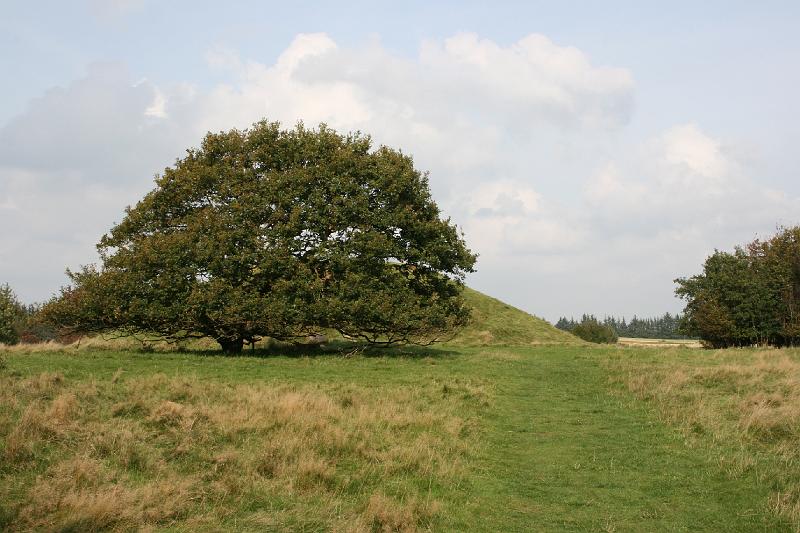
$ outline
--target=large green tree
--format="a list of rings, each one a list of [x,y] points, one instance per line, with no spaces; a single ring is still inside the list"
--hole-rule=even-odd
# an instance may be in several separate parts
[[[718,347],[752,345],[750,344],[796,345],[800,339],[800,227],[782,228],[777,234],[765,240],[756,240],[743,247],[736,248],[733,253],[717,251],[706,259],[702,273],[688,278],[677,279],[676,294],[687,301],[681,328],[686,334],[699,336],[709,346]]]
[[[98,244],[103,266],[71,273],[72,283],[44,312],[60,326],[84,332],[113,329],[131,332],[155,332],[172,339],[201,334],[215,338],[226,352],[240,352],[244,343],[263,337],[294,340],[330,327],[346,336],[377,343],[432,342],[468,320],[469,311],[461,297],[464,273],[472,271],[476,257],[468,250],[458,229],[441,215],[430,194],[426,175],[415,169],[411,157],[388,147],[373,148],[369,137],[359,134],[341,135],[327,127],[283,129],[278,123],[262,121],[243,131],[235,130],[207,135],[199,149],[193,149],[156,179],[156,186]]]

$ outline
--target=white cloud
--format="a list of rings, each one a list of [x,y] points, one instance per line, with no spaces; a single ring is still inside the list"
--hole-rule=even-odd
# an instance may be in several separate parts
[[[660,140],[666,161],[672,165],[684,168],[688,176],[713,180],[722,180],[729,171],[729,163],[721,150],[721,143],[705,134],[694,124],[687,124],[674,127],[665,132]]]
[[[154,160],[168,162],[176,155],[174,143],[170,142],[164,126],[146,115],[158,98],[158,91],[146,81],[134,84],[125,68],[117,64],[96,64],[91,67],[86,77],[76,81],[65,88],[53,88],[30,103],[27,110],[0,128],[0,166],[28,169],[41,169],[79,172],[93,179],[123,182],[142,174],[151,175],[159,168],[151,166]]]
[[[88,3],[93,15],[98,19],[104,21],[115,21],[125,17],[142,9],[146,3],[146,0],[89,0]]]
[[[86,77],[63,88],[54,88],[30,103],[27,110],[0,128],[0,204],[14,208],[0,210],[0,273],[28,300],[40,300],[55,292],[64,281],[64,269],[93,261],[96,257],[94,246],[101,235],[122,218],[124,206],[134,203],[151,187],[153,175],[175,159],[197,137],[178,131],[184,129],[159,116],[167,99],[159,97],[160,91],[147,81],[133,82],[125,69],[118,64],[93,65]]]
[[[153,100],[149,106],[144,111],[144,116],[163,119],[167,117],[166,108],[167,100],[163,92],[157,88],[154,88],[154,93]]]
[[[494,181],[481,184],[472,191],[467,200],[468,208],[471,214],[480,217],[492,216],[507,217],[523,216],[535,213],[539,210],[541,195],[531,188],[523,184],[518,184],[508,181]]]
[[[633,81],[629,71],[619,68],[594,67],[582,52],[575,48],[558,46],[541,34],[530,34],[507,48],[486,39],[480,39],[476,34],[464,33],[448,39],[441,43],[428,41],[422,46],[421,63],[449,81],[456,81],[448,92],[455,93],[466,103],[478,104],[478,109],[485,112],[487,105],[506,116],[506,120],[517,117],[523,120],[535,118],[593,125],[617,125],[626,123],[631,113]]]
[[[749,176],[747,167],[734,154],[725,150],[722,142],[703,131],[695,124],[673,126],[652,139],[630,147],[630,156],[622,162],[624,170],[616,163],[608,163],[589,179],[585,187],[586,202],[594,206],[594,217],[607,223],[611,221],[637,222],[636,227],[640,233],[675,227],[722,225],[734,234],[737,227],[763,227],[763,222],[790,215],[797,202],[784,194],[761,186]]]
[[[705,132],[696,124],[676,125],[648,141],[629,147],[629,156],[603,166],[588,180],[584,188],[586,208],[583,218],[592,231],[580,252],[592,265],[582,274],[595,273],[596,289],[587,292],[584,309],[599,313],[616,306],[624,312],[619,294],[629,301],[639,301],[639,308],[659,312],[648,300],[665,301],[672,290],[672,279],[698,272],[704,258],[716,248],[731,249],[758,236],[772,233],[778,223],[797,224],[800,220],[800,198],[791,198],[782,192],[763,187],[751,177],[752,171],[724,143]]]
[[[291,124],[301,119],[311,124],[323,121],[341,130],[359,129],[371,133],[378,142],[401,147],[414,154],[418,162],[437,176],[437,194],[441,200],[454,185],[479,183],[505,162],[516,168],[519,152],[524,150],[531,160],[569,146],[562,140],[572,132],[616,130],[627,122],[633,107],[633,80],[627,70],[592,66],[582,52],[557,46],[543,36],[529,36],[506,48],[470,34],[460,34],[440,42],[429,41],[422,44],[418,57],[411,59],[394,55],[374,40],[359,48],[342,48],[324,34],[299,35],[272,65],[241,58],[231,50],[219,47],[206,55],[211,67],[230,72],[234,79],[197,98],[192,115],[201,117],[200,130],[245,127],[263,115]],[[523,179],[524,169],[509,168],[500,173]]]
[[[542,206],[542,195],[526,184],[507,180],[483,182],[459,199],[462,214],[459,218],[469,238],[469,244],[485,257],[492,258],[524,257],[532,254],[564,252],[578,245],[583,237],[583,230],[571,226],[565,212],[560,212],[552,206]]]
[[[612,162],[605,165],[589,179],[584,188],[587,203],[595,208],[603,208],[609,205],[624,206],[627,210],[640,208],[646,204],[647,188],[644,184],[636,180],[624,178],[617,164]]]
[[[416,58],[398,57],[373,40],[358,48],[343,48],[325,34],[298,35],[273,63],[255,61],[223,47],[209,51],[205,60],[227,80],[208,90],[200,90],[188,80],[158,87],[144,79],[134,84],[125,69],[112,65],[94,66],[83,79],[43,94],[21,115],[0,128],[0,225],[21,230],[0,233],[0,270],[25,299],[43,299],[63,281],[63,268],[93,260],[93,244],[151,185],[152,175],[181,155],[186,147],[197,145],[206,131],[245,127],[264,117],[292,126],[299,119],[313,126],[323,121],[342,131],[360,129],[381,142],[413,154],[418,168],[430,171],[433,194],[446,213],[464,228],[469,245],[481,254],[474,283],[504,299],[548,317],[578,312],[663,312],[671,303],[672,279],[699,267],[704,254],[716,247],[728,247],[782,222],[791,223],[799,202],[778,191],[762,189],[748,177],[751,168],[736,156],[736,150],[693,124],[678,125],[637,144],[625,144],[621,135],[633,112],[634,86],[632,74],[623,68],[596,66],[578,49],[557,45],[542,35],[530,35],[506,47],[470,33],[422,43]]]

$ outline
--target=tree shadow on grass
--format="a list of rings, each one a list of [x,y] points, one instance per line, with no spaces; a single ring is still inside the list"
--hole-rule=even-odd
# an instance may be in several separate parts
[[[304,358],[327,357],[339,357],[343,358],[354,357],[378,358],[382,357],[414,359],[435,358],[448,358],[458,356],[459,352],[448,347],[442,346],[420,346],[414,345],[380,346],[341,340],[334,340],[321,345],[303,344],[277,344],[267,347],[245,347],[240,354],[225,354],[220,350],[188,350],[181,352],[201,356],[222,356],[234,358],[243,357],[267,358],[274,357]]]

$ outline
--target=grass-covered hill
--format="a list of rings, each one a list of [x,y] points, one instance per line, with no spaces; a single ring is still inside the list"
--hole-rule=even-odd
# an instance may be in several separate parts
[[[473,289],[466,288],[464,297],[473,310],[472,319],[470,324],[448,343],[460,346],[480,346],[503,345],[513,346],[583,344],[583,341],[571,334],[557,329],[546,321]]]

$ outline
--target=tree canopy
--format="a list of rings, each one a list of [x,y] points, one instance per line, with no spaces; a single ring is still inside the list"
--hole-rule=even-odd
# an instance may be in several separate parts
[[[18,321],[25,315],[25,308],[19,301],[15,294],[8,284],[0,285],[0,343],[7,344],[16,344],[19,340],[19,334],[17,326]]]
[[[300,339],[327,328],[374,343],[432,342],[467,321],[470,313],[461,296],[464,274],[473,271],[476,256],[467,249],[460,231],[447,219],[443,219],[429,192],[427,176],[415,169],[410,156],[385,146],[373,149],[370,137],[358,133],[342,135],[324,125],[310,130],[301,124],[288,131],[275,122],[260,121],[249,129],[207,134],[199,149],[191,149],[156,179],[156,186],[98,243],[102,265],[70,273],[72,284],[44,309],[47,316],[61,327],[83,332],[111,330],[158,333],[171,340],[200,335],[214,337],[226,352],[239,352],[244,344],[265,336],[283,340]]]
[[[705,260],[702,274],[675,280],[678,285],[676,294],[687,301],[681,328],[686,334],[699,336],[710,347],[742,346],[757,344],[766,344],[778,346],[795,345],[800,341],[800,227],[782,228],[776,235],[766,240],[755,240],[744,247],[737,247],[733,253],[716,251]]]

